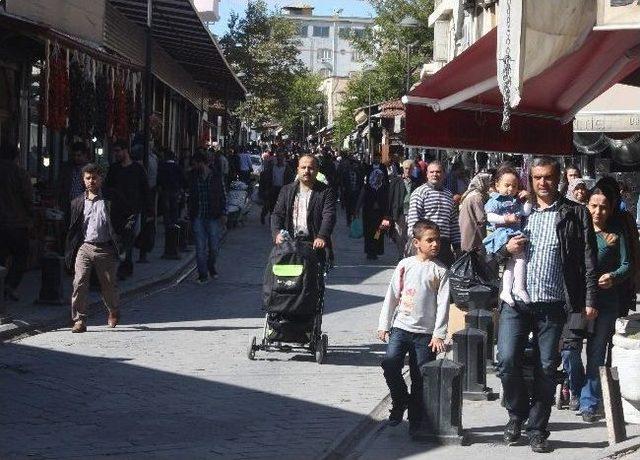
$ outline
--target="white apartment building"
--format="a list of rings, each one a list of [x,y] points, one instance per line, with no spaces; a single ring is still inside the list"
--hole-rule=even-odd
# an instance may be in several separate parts
[[[325,77],[349,77],[355,72],[362,70],[367,64],[366,60],[352,47],[349,37],[353,34],[361,34],[368,27],[373,26],[373,18],[347,17],[340,16],[338,10],[334,16],[319,16],[313,15],[314,8],[310,6],[287,6],[282,9],[283,16],[296,22],[298,29],[298,38],[301,43],[299,50],[301,59],[310,71],[318,73]]]

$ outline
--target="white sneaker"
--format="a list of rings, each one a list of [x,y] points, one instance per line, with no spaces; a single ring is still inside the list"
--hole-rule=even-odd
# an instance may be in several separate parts
[[[515,302],[510,292],[506,291],[501,292],[500,296],[500,300],[504,301],[506,303],[511,307],[515,306]]]
[[[527,291],[523,289],[521,290],[514,290],[513,294],[520,300],[526,304],[531,303],[531,300],[529,295]]]

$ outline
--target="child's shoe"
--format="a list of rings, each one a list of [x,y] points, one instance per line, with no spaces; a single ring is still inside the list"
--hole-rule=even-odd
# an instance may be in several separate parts
[[[388,426],[395,426],[399,425],[402,421],[404,417],[404,413],[406,409],[406,405],[392,404],[392,408],[390,410],[390,414],[388,420]]]
[[[531,301],[530,297],[528,293],[525,289],[514,289],[513,294],[519,299],[526,304],[531,303]]]

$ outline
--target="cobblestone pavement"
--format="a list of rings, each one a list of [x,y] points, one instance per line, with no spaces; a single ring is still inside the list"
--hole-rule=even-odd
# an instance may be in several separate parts
[[[385,396],[386,390],[378,363],[383,347],[375,343],[375,331],[379,309],[394,258],[389,254],[377,264],[363,265],[362,240],[348,240],[342,219],[337,230],[338,266],[329,277],[324,324],[331,345],[327,365],[317,365],[311,355],[257,353],[258,361],[249,361],[245,353],[251,337],[260,333],[263,321],[259,305],[262,273],[270,245],[268,231],[252,219],[244,229],[230,233],[219,264],[221,279],[201,287],[191,281],[123,307],[123,323],[113,330],[106,327],[106,315],[92,319],[86,334],[72,334],[66,328],[0,346],[0,381],[3,389],[0,404],[0,458],[190,458],[314,458],[322,455]]]

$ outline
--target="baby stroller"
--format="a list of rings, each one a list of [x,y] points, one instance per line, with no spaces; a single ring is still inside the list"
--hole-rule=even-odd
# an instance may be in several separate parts
[[[325,266],[321,257],[308,241],[289,239],[273,248],[265,273],[263,287],[263,308],[266,312],[262,338],[259,343],[256,337],[252,338],[247,354],[249,359],[255,359],[255,353],[259,350],[270,352],[287,352],[302,350],[314,354],[317,363],[322,364],[326,357],[328,345],[328,336],[322,333],[322,318],[324,303],[324,288]]]

